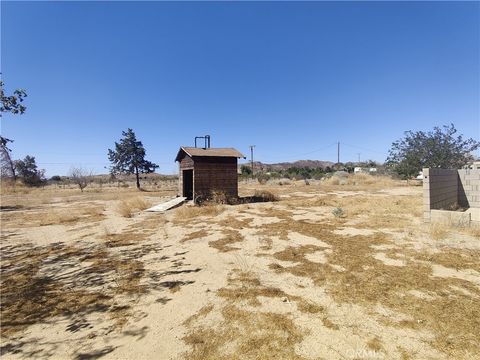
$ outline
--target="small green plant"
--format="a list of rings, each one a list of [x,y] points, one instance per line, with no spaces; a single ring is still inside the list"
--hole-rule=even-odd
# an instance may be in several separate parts
[[[335,217],[340,218],[345,217],[345,212],[341,207],[337,207],[332,210],[332,213]]]

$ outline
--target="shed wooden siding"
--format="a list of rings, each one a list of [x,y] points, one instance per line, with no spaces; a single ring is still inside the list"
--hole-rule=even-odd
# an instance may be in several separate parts
[[[214,191],[223,192],[229,197],[238,197],[238,182],[237,163],[238,159],[233,157],[195,157],[193,158],[184,153],[179,162],[179,194],[183,195],[183,170],[188,170],[193,169],[193,194],[195,199],[198,196],[210,196]]]
[[[195,196],[201,195],[204,196],[209,196],[213,191],[224,192],[229,197],[238,197],[238,183],[237,162],[237,158],[207,157],[195,157],[194,162],[194,192]]]

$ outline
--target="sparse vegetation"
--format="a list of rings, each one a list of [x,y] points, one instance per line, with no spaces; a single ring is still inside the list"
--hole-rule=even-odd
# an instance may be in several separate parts
[[[224,211],[225,207],[221,205],[214,205],[209,204],[202,206],[183,206],[175,210],[175,220],[180,221],[185,221],[193,219],[200,217],[214,217],[218,215]]]
[[[83,188],[86,188],[91,180],[92,176],[92,172],[84,169],[80,167],[74,167],[69,171],[69,176],[72,182],[76,184],[83,193]]]
[[[144,210],[152,206],[150,202],[147,201],[142,197],[137,196],[126,200],[121,200],[117,207],[117,212],[122,216],[128,218],[132,217],[136,211]]]
[[[144,213],[130,217],[151,204],[134,189],[117,187],[117,182],[89,185],[82,195],[72,183],[64,188],[53,184],[40,188],[17,186],[15,190],[2,187],[2,252],[0,281],[2,309],[3,354],[21,350],[23,355],[39,349],[32,337],[44,341],[45,351],[56,352],[35,329],[46,321],[59,337],[69,338],[69,346],[78,349],[95,344],[97,336],[107,340],[135,332],[138,316],[144,316],[145,309],[154,309],[171,328],[183,326],[187,348],[183,356],[190,359],[286,358],[301,358],[347,356],[346,349],[335,346],[354,332],[360,347],[388,357],[427,357],[478,358],[478,347],[480,308],[474,300],[480,295],[477,230],[452,224],[422,224],[422,201],[419,189],[402,186],[391,180],[380,186],[370,175],[345,176],[346,185],[333,185],[326,181],[312,181],[308,187],[303,181],[281,186],[271,181],[260,189],[270,193],[259,195],[265,202],[242,202],[234,206],[210,203],[203,206],[183,206],[163,214]],[[312,334],[322,334],[326,348],[311,347]],[[251,182],[241,189],[243,195],[253,194],[259,185]],[[191,304],[172,316],[166,305]],[[84,326],[81,341],[69,334],[77,326]],[[147,194],[159,198],[172,194],[168,191]],[[92,317],[98,320],[90,326],[82,325]],[[30,343],[21,345],[15,340],[20,336]],[[278,192],[282,194],[282,201],[271,201]],[[340,209],[349,216],[333,216]],[[118,212],[125,205],[125,217]],[[147,329],[141,336],[151,336]]]
[[[241,242],[243,241],[243,237],[238,231],[234,230],[224,230],[221,239],[209,242],[209,246],[215,248],[221,252],[227,252],[235,250],[237,250],[240,248],[230,246],[230,245],[236,243]]]
[[[256,190],[254,196],[255,201],[262,202],[269,202],[278,201],[279,199],[279,197],[271,192],[266,190]]]
[[[341,207],[337,207],[333,209],[332,212],[333,215],[338,218],[342,218],[345,217],[345,212]]]

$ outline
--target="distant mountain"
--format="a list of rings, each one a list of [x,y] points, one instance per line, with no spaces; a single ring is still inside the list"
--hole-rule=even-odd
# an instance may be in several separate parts
[[[265,164],[261,162],[254,162],[254,166],[255,170],[270,171],[274,171],[285,170],[292,167],[303,168],[307,167],[312,169],[319,168],[324,168],[328,166],[332,167],[335,163],[330,161],[312,160],[300,160],[293,162],[285,162],[270,164]]]

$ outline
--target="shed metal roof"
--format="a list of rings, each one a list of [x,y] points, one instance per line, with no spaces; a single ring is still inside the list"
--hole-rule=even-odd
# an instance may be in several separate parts
[[[174,161],[178,161],[183,151],[184,152],[191,157],[226,157],[245,158],[244,155],[237,150],[233,148],[206,148],[186,147],[182,146],[179,151]]]

